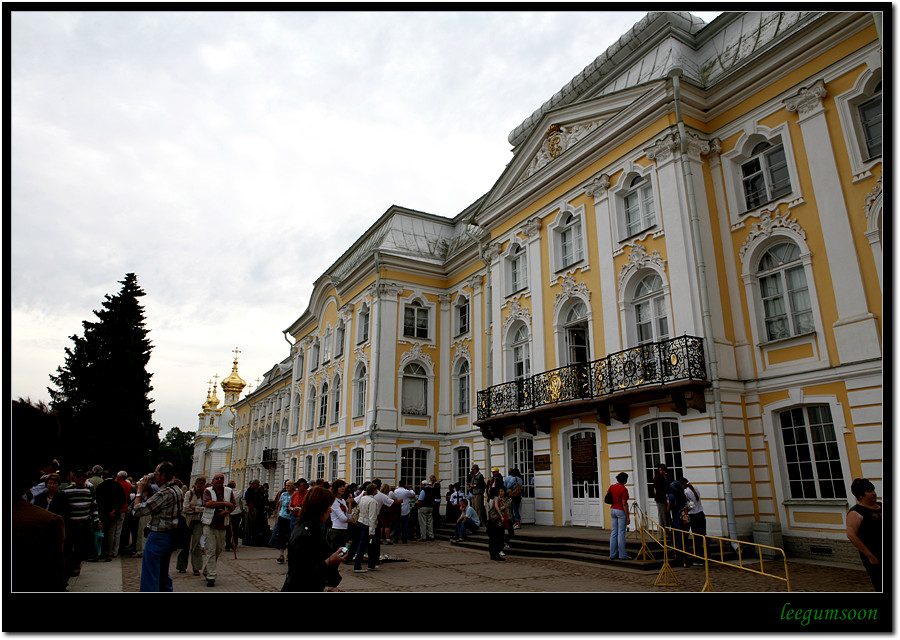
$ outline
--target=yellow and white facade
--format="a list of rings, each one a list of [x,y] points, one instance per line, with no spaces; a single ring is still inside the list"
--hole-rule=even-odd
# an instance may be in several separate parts
[[[243,487],[254,476],[279,487],[285,478],[419,480],[433,473],[444,483],[463,480],[469,465],[519,467],[527,478],[522,521],[553,525],[609,526],[604,490],[620,470],[629,473],[629,493],[653,515],[652,474],[660,459],[699,488],[712,535],[749,537],[756,522],[778,523],[790,552],[805,556],[814,548],[846,553],[844,526],[852,478],[867,477],[883,490],[883,350],[881,84],[880,18],[870,12],[727,12],[708,25],[687,13],[651,12],[510,134],[514,157],[490,191],[453,219],[393,206],[317,280],[307,309],[286,330],[291,353],[253,394],[237,402],[232,470]]]

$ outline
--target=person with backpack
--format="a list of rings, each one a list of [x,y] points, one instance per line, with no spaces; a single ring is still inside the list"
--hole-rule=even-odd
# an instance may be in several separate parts
[[[508,475],[504,482],[507,490],[507,494],[511,500],[512,513],[513,517],[513,529],[519,529],[521,525],[521,520],[520,507],[524,489],[524,482],[518,469],[514,467],[510,470]]]

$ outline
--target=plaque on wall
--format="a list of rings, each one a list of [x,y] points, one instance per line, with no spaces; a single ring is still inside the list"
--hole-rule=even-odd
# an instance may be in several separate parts
[[[534,455],[533,457],[534,471],[547,471],[551,470],[551,458],[550,454],[542,454],[540,455]]]

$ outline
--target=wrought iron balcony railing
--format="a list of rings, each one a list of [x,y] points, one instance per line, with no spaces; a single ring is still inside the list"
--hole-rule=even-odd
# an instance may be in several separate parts
[[[273,466],[277,463],[278,453],[278,448],[268,448],[263,450],[261,462],[262,466]]]
[[[575,364],[544,372],[519,380],[495,385],[478,392],[478,421],[505,414],[518,413],[549,405],[575,400],[603,399],[624,391],[685,380],[705,381],[707,377],[702,338],[683,336],[654,343],[648,343],[608,355],[604,358],[586,363]]]

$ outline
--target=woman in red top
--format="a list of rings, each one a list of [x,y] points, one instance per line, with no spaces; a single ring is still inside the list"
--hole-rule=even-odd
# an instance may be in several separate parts
[[[610,559],[631,560],[626,551],[626,528],[630,520],[628,509],[628,501],[629,495],[625,484],[628,478],[627,474],[623,472],[616,476],[617,483],[611,486],[609,490],[612,496],[613,501],[611,506],[612,528],[610,539]]]

